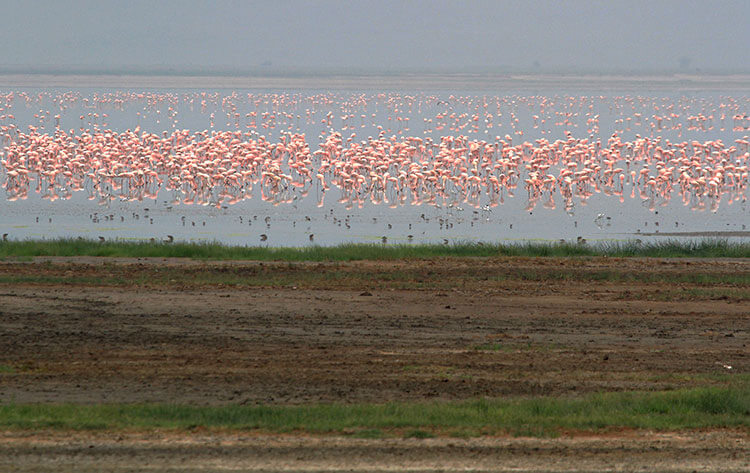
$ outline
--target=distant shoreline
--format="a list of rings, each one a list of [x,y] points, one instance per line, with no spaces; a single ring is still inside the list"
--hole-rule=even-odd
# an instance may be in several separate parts
[[[434,90],[496,90],[500,92],[506,89],[552,89],[594,91],[643,89],[668,91],[737,90],[750,90],[750,74],[722,75],[588,75],[554,74],[425,74],[300,76],[296,75],[263,76],[197,75],[155,75],[135,74],[131,75],[101,74],[0,74],[0,87],[10,87],[129,88],[280,89],[364,89],[429,91]]]
[[[711,238],[732,237],[750,237],[750,231],[687,231],[685,232],[649,232],[631,233],[630,235],[654,236],[677,237],[707,237]]]

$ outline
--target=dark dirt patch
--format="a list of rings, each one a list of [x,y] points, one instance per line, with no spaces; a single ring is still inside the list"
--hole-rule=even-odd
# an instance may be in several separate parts
[[[300,286],[266,287],[229,286],[211,281],[211,275],[237,270],[257,271],[261,264],[193,263],[187,262],[87,264],[60,263],[0,263],[0,276],[61,274],[68,281],[40,284],[0,284],[0,347],[0,398],[5,402],[173,402],[197,404],[343,402],[467,398],[483,396],[565,395],[605,390],[658,390],[728,382],[726,376],[749,373],[750,300],[714,299],[712,291],[726,284],[663,284],[653,274],[747,275],[750,262],[596,258],[590,259],[500,258],[496,259],[302,264],[275,263],[262,265],[269,281],[282,276],[301,279]],[[531,270],[541,273],[559,268],[584,274],[605,271],[652,275],[645,283],[635,278],[619,281],[525,279],[522,275]],[[113,274],[125,279],[135,274],[157,282],[145,285],[115,284],[105,287],[74,281],[82,274],[105,281]],[[395,278],[372,281],[357,274],[419,274],[423,281],[417,290],[396,289]],[[175,283],[159,275],[166,270],[202,276],[200,285],[188,278]],[[659,298],[660,293],[697,287],[706,293],[686,292],[687,300]],[[477,277],[478,271],[507,275],[487,282]],[[325,272],[335,272],[340,278],[327,280]],[[303,275],[315,271],[315,280]]]

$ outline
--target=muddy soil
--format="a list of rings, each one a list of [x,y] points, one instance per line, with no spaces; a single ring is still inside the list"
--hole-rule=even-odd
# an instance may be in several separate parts
[[[157,284],[113,284],[122,274],[158,272],[170,267],[191,275],[260,263],[200,263],[168,260],[109,260],[0,263],[0,342],[0,402],[38,403],[169,402],[203,405],[238,404],[286,404],[470,398],[491,396],[576,395],[593,391],[658,390],[727,383],[727,377],[750,372],[750,302],[735,284],[664,282],[678,274],[747,275],[750,263],[742,260],[519,259],[316,264],[264,264],[269,281],[284,272],[283,287],[194,283],[161,278]],[[458,471],[681,471],[750,471],[748,432],[624,433],[555,439],[474,439],[378,440],[302,437],[264,437],[226,433],[87,433],[13,432],[0,438],[0,469],[15,471],[214,471],[228,469],[252,471]],[[628,272],[644,277],[594,281],[579,276],[601,271]],[[369,281],[362,274],[402,274],[408,270],[420,278],[412,290],[402,277]],[[538,276],[551,268],[575,269],[574,279],[549,280]],[[290,276],[314,271],[318,278],[303,277],[299,286],[287,285]],[[477,277],[477,268],[506,276],[486,281]],[[678,287],[686,298],[659,296]],[[73,277],[82,273],[90,277],[83,283]],[[89,282],[100,275],[102,285]]]
[[[190,404],[348,402],[431,399],[460,399],[483,396],[564,395],[606,390],[659,390],[721,382],[717,376],[750,372],[750,301],[726,299],[661,300],[649,296],[667,289],[659,282],[560,281],[503,279],[500,286],[460,285],[461,273],[475,271],[471,264],[458,260],[440,262],[439,283],[450,273],[458,286],[450,290],[422,288],[418,290],[373,289],[375,281],[337,279],[347,288],[309,289],[210,286],[190,287],[103,287],[75,284],[2,284],[0,288],[0,396],[3,402],[174,402]],[[518,260],[515,265],[575,265],[577,271],[601,271],[608,263],[616,270],[639,268],[643,271],[689,271],[736,274],[750,271],[750,263],[741,261],[657,264],[654,260],[612,262],[600,259],[583,263],[573,260],[544,261]],[[0,274],[73,273],[64,266],[38,263],[0,264]],[[112,265],[83,265],[88,274],[124,271],[160,270],[158,265],[120,263]],[[337,263],[336,274],[377,265],[381,274],[424,263]],[[225,263],[200,263],[198,271],[221,271]],[[196,270],[189,263],[177,262],[184,271]],[[289,266],[281,265],[272,271],[287,272]]]
[[[750,470],[750,444],[746,435],[729,431],[659,434],[644,432],[622,432],[610,435],[578,436],[554,439],[518,438],[437,439],[356,439],[337,437],[255,436],[246,434],[198,433],[58,433],[34,434],[0,433],[0,470],[19,472],[83,472],[166,471],[195,472],[243,471],[266,472],[367,472],[382,471],[443,472],[471,471],[476,472],[655,472],[745,472]]]

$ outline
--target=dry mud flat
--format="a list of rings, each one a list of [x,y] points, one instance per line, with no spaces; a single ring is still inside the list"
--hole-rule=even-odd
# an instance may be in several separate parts
[[[604,436],[584,436],[554,439],[518,438],[437,439],[356,439],[337,437],[253,436],[238,434],[179,434],[156,432],[144,434],[88,434],[34,434],[0,433],[0,467],[3,471],[26,472],[109,472],[142,471],[216,472],[233,471],[272,472],[375,472],[396,471],[423,472],[655,472],[744,472],[750,470],[750,446],[746,436],[731,432],[664,434],[633,432]]]
[[[113,260],[0,263],[0,366],[0,398],[1,402],[50,403],[172,402],[202,405],[233,404],[301,404],[315,402],[374,402],[437,399],[453,400],[490,396],[569,395],[596,391],[653,390],[720,384],[729,376],[749,373],[750,300],[745,286],[719,281],[749,274],[750,263],[743,260],[567,259],[498,258],[488,259],[315,264]],[[147,469],[191,471],[241,470],[274,471],[458,471],[644,471],[750,471],[748,432],[629,433],[555,439],[483,439],[369,440],[296,437],[245,437],[229,434],[21,433],[7,433],[0,443],[0,471],[122,471]]]
[[[749,372],[750,300],[748,289],[724,284],[675,282],[675,278],[697,275],[704,279],[747,277],[750,261],[721,261],[506,258],[491,260],[448,260],[322,264],[252,263],[202,263],[171,261],[68,263],[0,263],[0,278],[12,278],[0,287],[0,365],[7,367],[1,375],[0,398],[6,402],[170,402],[197,404],[294,404],[314,402],[374,402],[518,395],[565,395],[604,390],[659,390],[717,383],[717,376]],[[628,275],[627,280],[608,280],[608,274]],[[151,284],[127,285],[127,281],[138,279]],[[593,281],[592,274],[607,276]]]

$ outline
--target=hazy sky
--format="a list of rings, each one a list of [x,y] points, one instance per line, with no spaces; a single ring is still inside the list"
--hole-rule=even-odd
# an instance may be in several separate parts
[[[198,1],[192,0],[102,1],[66,1],[0,0],[0,67],[17,66],[116,67],[252,68],[270,60],[274,68],[324,69],[361,68],[379,70],[436,68],[460,71],[472,68],[531,68],[536,61],[542,69],[619,70],[678,69],[680,57],[689,58],[688,70],[750,70],[750,1],[677,0],[621,1],[484,1],[280,1]]]

